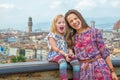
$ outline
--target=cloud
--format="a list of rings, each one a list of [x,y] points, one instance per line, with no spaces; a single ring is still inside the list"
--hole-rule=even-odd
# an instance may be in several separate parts
[[[98,3],[103,5],[107,3],[107,0],[99,0]]]
[[[120,1],[118,0],[111,0],[110,3],[112,7],[117,8],[119,7],[120,3]]]
[[[96,7],[96,5],[94,1],[92,0],[83,0],[79,1],[78,5],[74,8],[83,9],[88,9]]]
[[[60,1],[54,1],[50,6],[50,8],[54,9],[58,7],[62,2]]]
[[[12,9],[16,6],[14,4],[4,3],[2,4],[0,4],[0,8],[8,9]]]

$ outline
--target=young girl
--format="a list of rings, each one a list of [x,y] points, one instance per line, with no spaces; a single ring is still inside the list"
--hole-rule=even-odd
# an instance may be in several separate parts
[[[46,38],[47,38],[49,42],[48,43],[50,47],[50,51],[48,55],[48,61],[51,62],[55,62],[59,64],[59,66],[60,76],[61,80],[68,80],[67,73],[67,62],[68,62],[72,65],[73,69],[73,80],[79,80],[79,71],[80,73],[79,69],[80,70],[79,66],[79,62],[75,57],[71,49],[68,49],[67,44],[64,38],[66,32],[66,28],[67,28],[65,20],[63,15],[57,15],[53,20],[50,33],[48,34]]]

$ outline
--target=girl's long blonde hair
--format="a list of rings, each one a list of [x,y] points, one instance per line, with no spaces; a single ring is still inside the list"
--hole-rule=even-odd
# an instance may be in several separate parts
[[[56,15],[53,19],[52,21],[52,24],[50,30],[52,33],[57,34],[58,32],[57,28],[56,28],[56,23],[58,19],[63,17],[64,18],[64,16],[62,14]],[[64,32],[64,35],[66,34],[66,31]],[[66,29],[65,29],[66,30]]]

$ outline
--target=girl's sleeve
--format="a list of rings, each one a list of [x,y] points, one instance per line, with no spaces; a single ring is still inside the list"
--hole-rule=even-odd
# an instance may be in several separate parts
[[[55,36],[55,34],[51,32],[45,37],[45,41],[49,41],[48,38],[51,37],[55,39],[56,39]]]
[[[100,51],[101,55],[102,55],[103,59],[106,59],[107,55],[108,57],[110,53],[109,51],[106,47],[106,46],[102,37],[102,34],[100,30],[96,29],[95,32],[96,30],[96,38],[97,46]]]
[[[51,50],[51,46],[48,38],[51,37],[55,39],[56,41],[55,34],[51,32],[49,33],[48,34],[45,38],[44,40],[48,43],[49,50]]]

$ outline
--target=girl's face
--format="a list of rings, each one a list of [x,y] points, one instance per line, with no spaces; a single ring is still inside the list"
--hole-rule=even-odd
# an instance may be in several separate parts
[[[73,29],[78,30],[81,28],[82,28],[82,24],[81,21],[78,16],[73,13],[71,13],[71,14],[67,16],[67,20],[69,24]]]
[[[66,28],[66,23],[64,17],[61,17],[60,19],[59,17],[56,23],[56,25],[57,31],[61,34],[63,34],[65,32]]]

